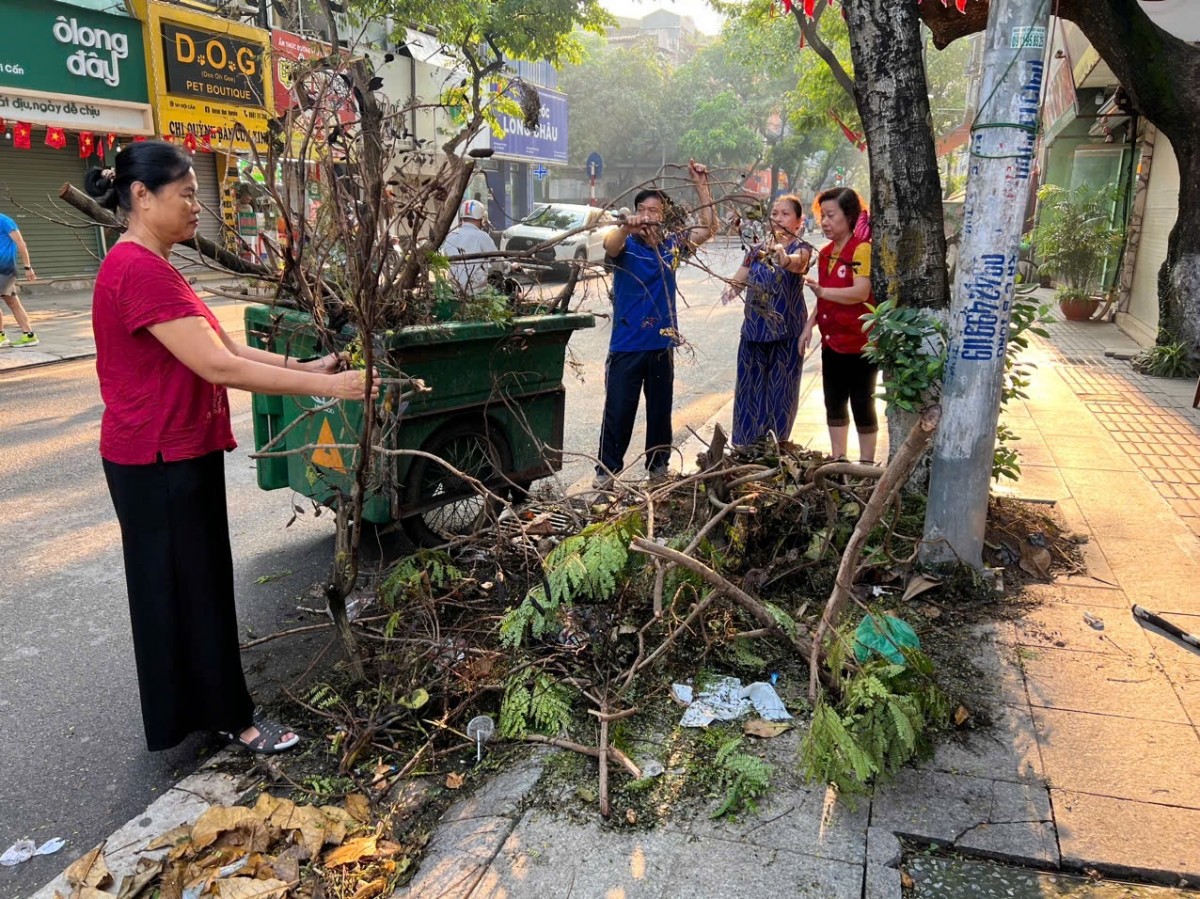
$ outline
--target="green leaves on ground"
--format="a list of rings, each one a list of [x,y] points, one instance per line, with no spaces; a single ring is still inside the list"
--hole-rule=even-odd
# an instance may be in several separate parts
[[[555,631],[560,626],[559,613],[561,605],[571,605],[577,598],[600,601],[610,598],[617,590],[621,577],[630,563],[629,544],[633,537],[643,535],[643,523],[639,513],[631,512],[610,521],[597,522],[566,539],[549,554],[543,566],[544,582],[532,587],[519,605],[506,611],[500,627],[501,643],[511,648],[520,645],[528,633],[537,639]]]
[[[845,793],[865,792],[874,778],[890,776],[929,745],[928,731],[943,726],[949,717],[948,701],[932,679],[932,662],[920,651],[905,650],[906,665],[894,665],[880,660],[870,661],[843,682],[843,698],[837,706],[831,706],[822,695],[815,707],[812,724],[801,745],[801,765],[804,776],[811,781],[832,784]]]

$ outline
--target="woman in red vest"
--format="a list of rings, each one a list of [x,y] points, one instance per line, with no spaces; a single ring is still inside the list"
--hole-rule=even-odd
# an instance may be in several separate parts
[[[821,229],[830,242],[819,251],[817,279],[805,278],[817,297],[817,310],[801,337],[801,346],[808,345],[814,325],[821,331],[823,389],[833,458],[846,458],[851,411],[858,436],[860,462],[874,463],[878,428],[874,399],[877,369],[863,354],[868,339],[861,318],[874,303],[870,277],[871,251],[865,213],[858,193],[848,188],[835,188],[819,193],[815,204],[820,216]]]

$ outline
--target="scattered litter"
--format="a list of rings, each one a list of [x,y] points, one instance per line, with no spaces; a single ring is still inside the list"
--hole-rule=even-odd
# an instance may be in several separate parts
[[[919,649],[921,644],[916,632],[905,622],[893,616],[887,615],[867,615],[860,624],[855,633],[854,652],[856,659],[860,662],[866,662],[873,650],[894,665],[905,665],[905,659],[901,648]],[[882,621],[882,626],[885,633],[881,631],[877,621]]]
[[[482,745],[492,737],[495,731],[495,722],[490,716],[482,715],[473,718],[467,725],[466,732],[469,739],[475,740],[477,749],[477,762],[481,761],[482,755]]]
[[[34,855],[39,856],[49,855],[57,852],[63,848],[66,844],[66,840],[61,838],[53,838],[46,841],[35,850]]]
[[[18,841],[8,848],[0,857],[0,865],[11,867],[24,862],[35,856],[49,855],[59,851],[67,842],[62,838],[53,838],[38,846],[31,840],[26,839]]]
[[[1094,629],[1100,631],[1104,630],[1105,625],[1103,620],[1089,611],[1084,611],[1083,616],[1086,623]]]
[[[33,841],[27,839],[18,841],[8,848],[0,857],[0,865],[13,866],[24,862],[32,858],[37,847]]]
[[[770,683],[757,682],[744,687],[739,679],[734,677],[718,677],[711,680],[701,692],[694,694],[692,686],[681,684],[672,684],[673,698],[688,706],[679,723],[685,727],[707,727],[713,720],[731,721],[745,715],[753,708],[763,718],[771,721],[790,720],[791,716]]]
[[[654,759],[646,759],[640,765],[643,777],[646,778],[651,778],[660,776],[664,773],[665,769],[662,763]]]

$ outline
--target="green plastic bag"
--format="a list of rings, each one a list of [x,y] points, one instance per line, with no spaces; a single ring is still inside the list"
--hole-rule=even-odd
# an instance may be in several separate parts
[[[893,664],[904,666],[905,660],[901,648],[920,649],[919,637],[907,623],[891,615],[865,617],[855,632],[854,654],[859,663],[865,663],[873,650]],[[877,623],[882,621],[883,633]]]

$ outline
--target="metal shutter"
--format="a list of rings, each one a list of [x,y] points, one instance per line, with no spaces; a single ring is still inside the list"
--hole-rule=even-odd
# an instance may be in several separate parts
[[[221,203],[220,184],[217,173],[216,154],[197,151],[193,159],[193,168],[197,178],[198,188],[198,199],[204,208],[201,213],[198,233],[211,239],[219,245],[223,243],[223,224],[221,218]]]
[[[35,271],[40,279],[93,276],[98,268],[98,226],[72,228],[46,220],[45,216],[62,221],[78,221],[82,215],[57,198],[64,181],[82,189],[86,160],[80,159],[72,134],[65,147],[57,150],[44,145],[44,130],[35,129],[30,150],[15,149],[10,142],[0,141],[0,210],[15,220],[28,246]]]

